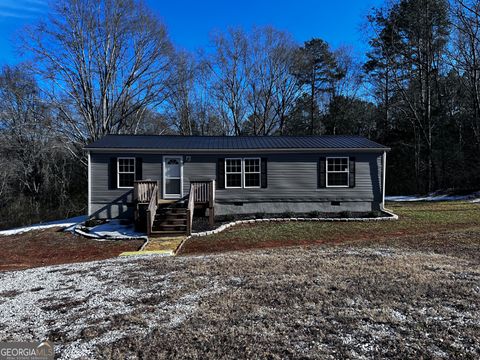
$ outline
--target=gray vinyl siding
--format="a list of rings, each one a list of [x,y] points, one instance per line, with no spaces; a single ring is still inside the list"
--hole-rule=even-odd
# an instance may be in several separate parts
[[[184,162],[183,175],[184,182],[183,185],[183,191],[184,195],[189,194],[190,185],[190,181],[194,181],[209,180],[216,179],[217,156],[207,155],[191,155],[190,158],[187,157]]]
[[[154,154],[140,154],[125,153],[119,154],[91,153],[91,183],[90,187],[91,193],[91,212],[102,218],[129,217],[132,213],[133,189],[109,189],[110,178],[109,167],[110,158],[115,157],[142,157],[142,167],[143,179],[162,180],[162,157]]]
[[[267,159],[268,187],[251,189],[216,189],[216,202],[225,202],[299,201],[381,201],[381,170],[382,154],[364,153],[339,153],[337,154],[328,154],[329,157],[342,156],[355,156],[356,162],[356,186],[352,188],[329,188],[317,189],[317,162],[320,156],[325,156],[325,154],[272,154],[260,156]],[[190,185],[189,180],[215,179],[218,159],[228,157],[229,155],[215,156],[192,156],[191,161],[184,164],[184,194],[188,194]],[[235,155],[234,157],[243,157]],[[244,155],[248,157],[253,155]]]
[[[263,189],[231,189],[217,190],[216,196],[218,202],[242,201],[246,202],[253,201],[259,202],[264,201],[348,201],[381,201],[380,179],[381,173],[381,155],[367,154],[355,154],[356,160],[356,186],[352,188],[329,188],[317,189],[317,164],[320,154],[280,154],[267,156],[268,187]],[[340,154],[330,154],[327,156],[347,156],[351,154]]]
[[[258,157],[267,158],[268,187],[252,189],[216,189],[216,201],[221,204],[238,203],[258,203],[295,202],[299,203],[316,202],[328,204],[332,201],[357,202],[363,202],[373,209],[377,208],[382,200],[382,153],[358,153],[343,152],[334,154],[330,153],[298,153],[260,154],[250,153],[243,155],[236,155],[231,157]],[[162,154],[102,153],[91,153],[91,203],[92,213],[97,213],[99,217],[130,216],[133,189],[127,189],[109,190],[109,176],[108,165],[111,157],[124,156],[141,157],[143,161],[143,179],[162,180]],[[352,188],[317,188],[317,163],[320,156],[354,156],[356,161],[356,186]],[[190,181],[216,179],[218,159],[231,156],[227,154],[210,155],[184,154],[183,181],[183,196],[189,195]]]

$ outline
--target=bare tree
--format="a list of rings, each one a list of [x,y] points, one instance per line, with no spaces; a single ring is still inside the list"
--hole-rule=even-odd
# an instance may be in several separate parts
[[[447,0],[404,0],[396,3],[385,14],[379,13],[369,19],[376,34],[373,45],[381,50],[380,54],[388,58],[387,64],[394,67],[388,72],[394,84],[395,91],[401,100],[396,108],[408,119],[415,134],[415,155],[417,180],[420,176],[421,165],[421,152],[425,151],[426,189],[431,192],[435,185],[435,172],[433,159],[434,139],[434,132],[441,117],[436,115],[440,113],[442,94],[439,88],[439,81],[444,71],[445,61],[444,55],[449,33],[448,4]],[[380,60],[377,65],[385,66]]]
[[[471,126],[477,146],[480,147],[480,3],[476,1],[472,1],[456,0],[452,9],[453,24],[455,29],[453,44],[453,49],[450,54],[454,66],[461,75],[460,80],[468,96],[467,102],[469,109]]]
[[[224,133],[231,134],[240,135],[242,131],[242,125],[245,120],[247,112],[247,95],[248,79],[250,71],[247,65],[248,61],[248,40],[246,34],[240,29],[229,29],[226,34],[219,33],[214,35],[213,40],[214,52],[206,62],[212,74],[212,95],[216,101],[219,115],[222,120],[225,129]]]
[[[38,165],[42,162],[48,142],[53,138],[49,130],[51,118],[47,108],[40,96],[40,90],[33,78],[29,77],[21,67],[11,68],[6,66],[0,75],[0,128],[2,128],[2,149],[14,164],[11,169],[15,173],[10,175],[18,182],[19,188],[26,191],[33,197],[37,197],[41,190],[42,180],[40,173],[44,170]]]
[[[210,71],[210,94],[214,101],[214,106],[225,127],[225,133],[238,135],[245,133],[260,135],[270,135],[279,129],[283,129],[288,114],[293,107],[298,94],[299,80],[291,74],[295,57],[296,45],[289,34],[269,27],[253,28],[249,34],[240,29],[231,29],[225,34],[216,34],[213,42],[215,51],[206,62]]]
[[[270,27],[255,28],[249,37],[248,64],[250,71],[247,80],[248,87],[247,94],[247,99],[249,107],[251,133],[258,135],[268,135],[279,128],[284,128],[283,124],[287,113],[293,106],[298,88],[298,81],[291,73],[291,68],[296,47],[294,42],[289,34],[274,29]]]
[[[276,90],[275,95],[276,99],[275,104],[275,113],[279,123],[278,128],[280,135],[285,135],[286,122],[288,121],[289,115],[294,109],[297,101],[300,95],[300,89],[301,85],[297,77],[293,75],[293,68],[297,60],[297,48],[292,48],[290,42],[286,42],[285,46],[281,46],[275,51],[281,59],[278,63],[278,75],[276,83]]]
[[[184,52],[180,52],[176,54],[172,69],[172,78],[168,85],[168,92],[169,96],[166,99],[166,111],[172,125],[180,135],[191,135],[195,132],[196,122],[194,115],[195,110],[193,104],[196,81],[196,62],[191,54]]]
[[[361,63],[355,55],[353,48],[345,46],[341,46],[334,51],[334,56],[337,62],[338,69],[342,76],[331,79],[332,83],[333,92],[335,96],[340,95],[351,99],[359,97],[361,89],[364,84],[364,76]]]
[[[58,134],[52,131],[53,112],[34,78],[21,66],[15,67],[4,67],[0,73],[0,152],[0,227],[17,225],[71,214],[84,208],[84,199],[82,195],[85,183],[85,174],[68,153],[58,138]]]
[[[75,154],[77,148],[108,133],[119,133],[134,130],[146,108],[153,108],[163,102],[165,94],[165,84],[169,77],[170,57],[172,47],[168,39],[165,27],[141,2],[131,0],[59,0],[55,5],[52,15],[27,32],[23,47],[33,55],[33,70],[40,76],[49,100],[57,111],[59,121],[58,128],[74,146],[68,148]]]
[[[332,97],[328,104],[328,112],[324,118],[324,124],[331,134],[337,134],[338,129],[344,129],[357,122],[360,117],[360,114],[353,118],[349,116],[345,117],[350,109],[354,109],[360,104],[358,94],[363,84],[363,75],[360,64],[354,57],[352,49],[344,46],[342,46],[333,52],[337,65],[338,71],[342,76],[330,77],[330,87],[332,90]],[[329,123],[327,127],[326,121]]]

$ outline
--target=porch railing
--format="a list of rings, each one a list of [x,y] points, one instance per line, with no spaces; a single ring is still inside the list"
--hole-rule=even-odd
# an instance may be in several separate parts
[[[195,203],[199,203],[208,204],[209,208],[213,206],[215,193],[215,180],[211,180],[207,181],[191,181],[191,191],[194,195],[194,199]]]
[[[160,191],[160,181],[152,180],[140,180],[134,182],[134,201],[136,202],[137,206],[135,214],[135,221],[139,221],[139,204],[148,204],[146,211],[146,228],[148,236],[152,233],[152,229],[160,198],[161,198]]]
[[[194,186],[192,182],[190,185],[190,191],[187,206],[187,235],[190,235],[192,231],[193,219],[195,205]]]
[[[149,203],[152,197],[155,187],[158,194],[160,187],[160,181],[150,180],[140,180],[134,182],[134,200],[140,203]]]
[[[209,222],[212,226],[214,222],[215,186],[215,180],[210,180],[206,181],[190,181],[190,189],[187,206],[187,233],[191,235],[195,205],[200,205],[203,207],[207,207],[209,211]],[[146,221],[147,232],[148,236],[152,233],[152,229],[159,203],[161,198],[160,189],[160,181],[148,180],[142,180],[134,182],[134,200],[137,204],[136,216],[138,216],[138,204],[148,204],[146,211]]]
[[[209,221],[210,225],[214,225],[214,214],[215,192],[215,180],[209,180],[207,181],[191,181],[190,185],[190,189],[188,202],[187,207],[187,232],[190,236],[192,230],[194,209],[196,204],[207,206],[209,211]]]
[[[159,200],[158,186],[155,184],[152,190],[151,195],[152,195],[150,199],[148,207],[146,212],[147,228],[147,235],[150,235],[152,231],[154,221],[158,206]]]

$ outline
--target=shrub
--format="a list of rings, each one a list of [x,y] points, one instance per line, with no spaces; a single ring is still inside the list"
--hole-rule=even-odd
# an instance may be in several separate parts
[[[224,221],[229,222],[231,222],[235,220],[235,216],[231,214],[228,214],[224,216]]]
[[[377,218],[382,216],[382,213],[380,211],[376,210],[374,211],[370,211],[367,215],[368,217],[373,218]]]
[[[349,211],[343,211],[339,214],[341,218],[350,218],[352,217],[352,213]]]
[[[293,218],[295,215],[295,213],[290,211],[285,211],[287,212],[282,213],[281,217],[284,218]]]
[[[308,216],[312,218],[317,218],[321,217],[322,213],[320,211],[316,210],[310,212],[309,211]]]
[[[255,219],[264,219],[266,215],[264,212],[259,212],[254,214]]]

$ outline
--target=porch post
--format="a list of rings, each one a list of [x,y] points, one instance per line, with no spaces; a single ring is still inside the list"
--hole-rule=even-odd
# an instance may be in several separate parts
[[[87,214],[88,218],[91,214],[91,180],[92,182],[91,175],[91,158],[90,151],[87,152],[88,160],[88,175],[87,173],[88,179],[88,187],[87,189],[88,195]]]
[[[209,194],[209,225],[212,226],[214,225],[214,216],[215,200],[215,180],[213,179],[209,185],[210,189]]]
[[[382,163],[382,210],[385,209],[385,194],[386,176],[386,151],[383,152]]]

